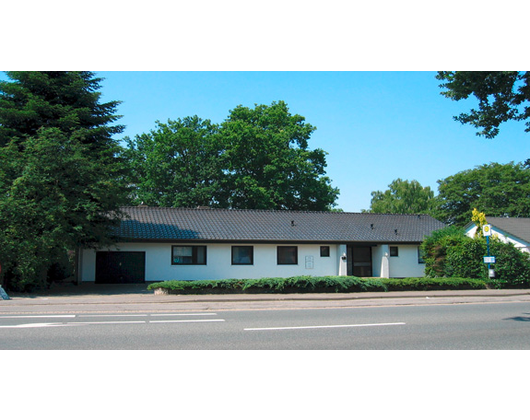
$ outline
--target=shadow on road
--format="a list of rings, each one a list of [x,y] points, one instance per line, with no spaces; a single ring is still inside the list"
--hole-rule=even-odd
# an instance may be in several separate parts
[[[36,291],[31,293],[22,293],[12,292],[8,296],[15,297],[34,298],[60,296],[65,297],[69,296],[96,295],[148,294],[153,294],[153,291],[148,291],[147,288],[150,283],[146,282],[147,283],[133,284],[105,284],[85,283],[78,285],[72,283],[66,284],[52,284],[49,289]]]
[[[509,320],[525,322],[530,322],[530,316],[518,316],[516,317],[504,318],[504,320]],[[522,315],[530,315],[530,313],[525,313]]]

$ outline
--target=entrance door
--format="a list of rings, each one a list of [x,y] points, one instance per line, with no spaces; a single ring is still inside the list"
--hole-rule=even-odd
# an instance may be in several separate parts
[[[113,284],[136,283],[141,283],[145,282],[145,252],[96,252],[96,274],[95,283],[100,284]]]
[[[356,246],[348,245],[347,249],[348,263],[347,270],[349,275],[360,277],[372,277],[372,250],[370,246]]]

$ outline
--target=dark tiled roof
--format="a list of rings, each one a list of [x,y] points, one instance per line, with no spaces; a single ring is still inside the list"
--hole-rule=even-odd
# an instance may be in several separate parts
[[[487,217],[487,222],[495,227],[499,228],[501,230],[527,242],[530,242],[530,218],[517,218],[495,217]]]
[[[122,222],[117,234],[122,240],[177,241],[181,240],[208,241],[330,242],[344,243],[349,242],[401,243],[406,242],[418,243],[433,231],[442,228],[444,224],[427,215],[393,215],[354,213],[287,211],[165,208],[140,207],[126,207],[122,209],[130,218]]]

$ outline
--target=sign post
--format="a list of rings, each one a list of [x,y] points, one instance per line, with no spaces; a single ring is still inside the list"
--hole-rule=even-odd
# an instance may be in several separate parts
[[[482,227],[483,235],[486,239],[487,247],[487,257],[484,257],[484,263],[488,263],[488,272],[489,278],[494,278],[495,276],[495,271],[491,268],[491,264],[496,262],[494,256],[490,256],[490,248],[489,239],[491,235],[491,225],[487,224]]]

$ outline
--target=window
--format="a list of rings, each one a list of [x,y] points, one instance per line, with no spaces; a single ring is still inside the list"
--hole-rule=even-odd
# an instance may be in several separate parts
[[[418,264],[424,264],[425,262],[425,254],[421,247],[418,247]]]
[[[393,257],[397,257],[399,256],[398,247],[396,246],[390,246],[390,256]]]
[[[253,265],[253,246],[232,246],[232,265]]]
[[[329,257],[330,255],[330,247],[328,246],[321,246],[320,249],[320,256],[323,257]]]
[[[206,265],[206,246],[172,246],[172,265]]]
[[[277,246],[277,265],[287,265],[289,264],[294,265],[298,264],[298,255],[296,246]]]

